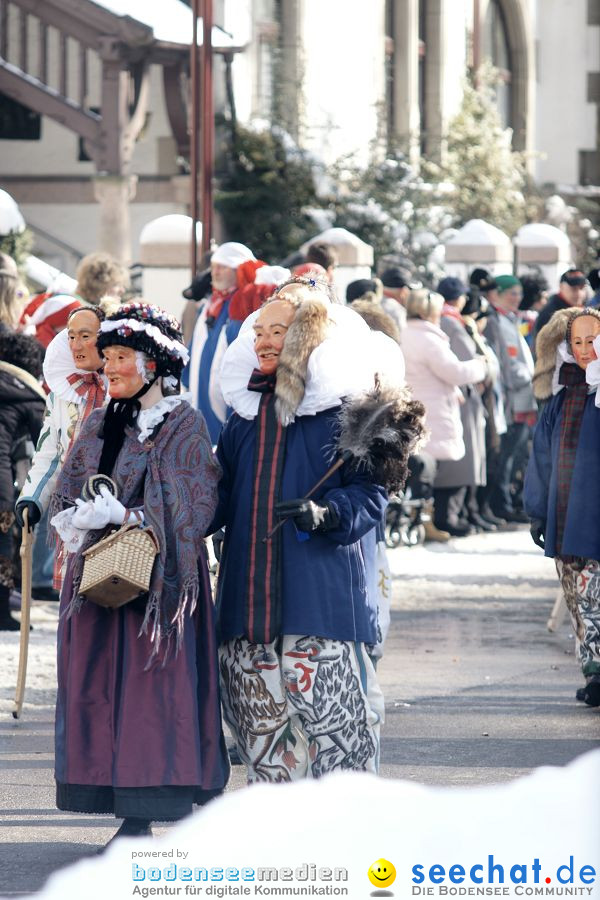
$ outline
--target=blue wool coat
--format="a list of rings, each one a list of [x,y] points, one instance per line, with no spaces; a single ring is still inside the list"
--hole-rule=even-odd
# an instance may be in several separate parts
[[[290,520],[282,526],[282,634],[299,634],[370,643],[376,641],[377,597],[372,587],[376,582],[372,569],[375,563],[375,529],[387,506],[386,490],[344,465],[329,478],[311,499],[333,503],[340,517],[338,529],[326,533],[302,534],[300,540],[294,523]],[[250,520],[255,447],[255,420],[246,420],[234,413],[223,428],[216,453],[224,472],[219,487],[219,503],[211,531],[226,526],[217,593],[217,629],[220,642],[244,634],[250,538]],[[286,430],[286,445],[279,500],[303,497],[327,470],[335,440],[337,408],[309,416],[299,417]]]
[[[600,409],[595,406],[595,393],[591,393],[586,400],[573,471],[562,546],[557,548],[556,533],[556,520],[558,457],[563,406],[565,393],[563,389],[549,401],[539,419],[534,432],[532,453],[526,473],[524,491],[524,506],[528,517],[543,519],[546,523],[545,538],[545,556],[552,557],[563,555],[571,555],[600,561]]]

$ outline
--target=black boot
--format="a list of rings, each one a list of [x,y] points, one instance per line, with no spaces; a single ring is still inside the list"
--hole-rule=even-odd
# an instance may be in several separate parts
[[[10,589],[4,585],[0,585],[0,631],[18,631],[20,628],[20,622],[13,618],[10,612],[9,600],[10,594]]]
[[[594,707],[600,707],[600,676],[593,675],[586,685],[583,701],[586,705]]]
[[[123,837],[139,837],[152,836],[151,821],[146,819],[127,817],[123,821],[117,832],[99,852],[101,853],[111,845],[116,840]]]

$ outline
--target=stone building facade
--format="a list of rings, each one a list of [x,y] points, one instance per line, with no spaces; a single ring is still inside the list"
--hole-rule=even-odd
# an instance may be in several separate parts
[[[325,0],[214,0],[214,19],[224,40],[214,58],[215,109],[229,114],[232,97],[239,122],[280,125],[302,146],[329,164],[348,153],[365,162],[373,149],[392,144],[407,146],[416,161],[422,152],[433,158],[442,156],[449,124],[460,103],[465,73],[487,58],[504,74],[497,98],[504,123],[513,130],[513,146],[530,152],[530,172],[539,183],[554,183],[563,189],[593,191],[600,183],[600,0]],[[39,137],[11,130],[15,119],[3,113],[14,98],[4,64],[10,47],[18,49],[15,65],[41,58],[41,28],[24,30],[23,21],[41,6],[30,0],[0,0],[0,185],[14,196],[35,233],[39,251],[62,268],[72,269],[77,257],[101,244],[97,179],[102,174],[86,152],[85,141],[65,123],[44,114],[38,121]],[[131,24],[131,18],[149,33],[144,46],[155,47],[146,62],[147,108],[134,136],[124,176],[136,182],[128,197],[133,261],[139,253],[139,235],[145,223],[159,215],[185,212],[189,193],[182,156],[181,126],[166,100],[164,66],[178,55],[185,70],[185,35],[159,35],[162,24],[145,20],[144,9],[161,9],[167,19],[177,19],[183,0],[163,0],[157,5],[135,0],[47,0],[45,8],[90,5],[113,17],[118,33],[134,34],[138,42],[130,60],[140,62],[143,42]],[[80,64],[73,56],[65,74],[59,60],[74,50],[61,39],[60,28],[53,28],[54,41],[47,44],[47,66],[54,78],[72,81]],[[96,111],[103,105],[100,93],[101,61],[90,61],[84,107]],[[128,69],[135,85],[133,62]]]

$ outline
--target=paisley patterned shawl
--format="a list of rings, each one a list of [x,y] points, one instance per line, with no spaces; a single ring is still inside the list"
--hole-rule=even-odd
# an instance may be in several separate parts
[[[200,589],[199,570],[204,566],[205,554],[203,537],[216,509],[219,468],[214,458],[203,416],[183,401],[169,414],[155,437],[142,443],[138,442],[136,429],[128,429],[112,475],[117,485],[119,498],[127,508],[143,505],[146,524],[154,530],[160,549],[152,574],[148,603],[140,634],[150,632],[152,651],[148,665],[160,656],[164,665],[173,647],[178,651],[182,642],[185,616],[194,614]],[[88,477],[97,472],[103,443],[98,436],[106,410],[96,410],[87,419],[60,473],[52,503],[52,514],[73,505]],[[80,607],[79,587],[83,566],[83,552],[107,534],[109,529],[89,532],[80,550],[68,558],[72,579],[72,594],[67,600],[67,616],[73,615]]]

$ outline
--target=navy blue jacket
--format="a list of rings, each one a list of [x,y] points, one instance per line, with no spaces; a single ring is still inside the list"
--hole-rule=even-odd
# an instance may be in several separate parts
[[[552,557],[563,555],[571,555],[600,561],[600,409],[595,406],[595,393],[590,394],[586,401],[573,471],[563,538],[561,549],[556,546],[556,519],[558,456],[564,394],[563,389],[547,403],[539,419],[534,432],[532,453],[525,476],[524,497],[525,510],[530,518],[537,518],[546,521],[545,540],[545,556]]]
[[[340,516],[339,527],[332,532],[311,534],[307,540],[299,540],[295,524],[290,520],[282,526],[282,634],[298,634],[369,643],[376,642],[377,597],[370,586],[377,582],[372,570],[375,564],[375,529],[387,506],[386,490],[344,465],[329,478],[312,499],[332,502]],[[234,413],[224,426],[216,452],[224,473],[219,486],[219,502],[211,530],[226,526],[217,593],[217,629],[220,642],[243,635],[247,586],[251,504],[255,446],[255,420],[246,420]],[[311,416],[300,417],[286,429],[286,445],[279,500],[303,497],[327,470],[335,436],[337,408]]]

